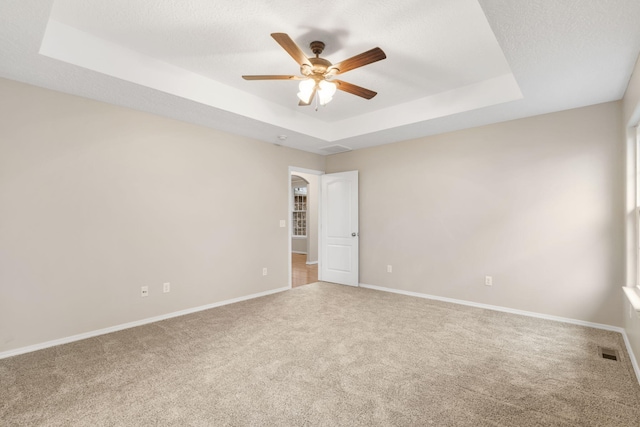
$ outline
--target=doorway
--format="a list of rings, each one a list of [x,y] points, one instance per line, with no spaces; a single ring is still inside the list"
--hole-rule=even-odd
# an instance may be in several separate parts
[[[319,232],[318,226],[320,189],[319,183],[322,172],[289,167],[289,191],[290,271],[290,284],[292,288],[318,282],[319,248],[318,244]]]
[[[293,255],[294,228],[303,226],[304,232],[296,231],[298,237],[306,234],[306,258],[300,257],[296,265],[306,270],[298,270],[303,277],[294,286],[300,286],[317,281],[324,281],[353,286],[359,286],[359,257],[358,170],[327,174],[323,172],[289,166],[288,183],[289,192],[289,272],[289,287],[293,287]],[[292,181],[292,175],[297,175],[297,184],[306,184],[306,197],[299,198],[298,203],[303,203],[305,215],[296,215],[296,211],[303,209],[296,209],[294,193],[296,183]],[[304,190],[298,190],[299,195],[303,195]],[[304,247],[303,243],[298,243],[299,247]],[[316,274],[311,266],[316,266]],[[307,273],[307,268],[313,272]]]

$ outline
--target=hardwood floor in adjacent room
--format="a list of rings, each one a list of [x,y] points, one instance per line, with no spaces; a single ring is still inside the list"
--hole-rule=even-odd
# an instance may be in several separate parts
[[[307,258],[306,254],[300,254],[292,253],[292,287],[300,286],[311,283],[314,283],[318,281],[318,265],[314,264],[310,265],[306,264]]]

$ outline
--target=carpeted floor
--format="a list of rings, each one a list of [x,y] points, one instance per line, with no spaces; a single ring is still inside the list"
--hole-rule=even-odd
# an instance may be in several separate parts
[[[0,361],[0,425],[7,426],[369,426],[380,425],[415,426],[640,426],[640,387],[634,375],[620,334],[589,328],[358,288],[318,283],[258,299],[242,302]],[[598,345],[619,350],[622,362],[604,360],[598,354]]]

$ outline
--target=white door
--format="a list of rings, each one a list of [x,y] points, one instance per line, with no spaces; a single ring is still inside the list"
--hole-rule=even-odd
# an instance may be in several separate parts
[[[359,280],[359,262],[358,195],[358,171],[357,171],[321,175],[321,216],[320,269],[319,280],[354,286],[358,286]]]

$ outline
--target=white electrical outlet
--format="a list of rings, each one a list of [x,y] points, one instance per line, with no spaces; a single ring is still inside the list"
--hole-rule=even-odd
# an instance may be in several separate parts
[[[264,277],[265,276],[269,273],[268,272],[266,266],[265,268],[263,268],[262,272]]]
[[[142,286],[141,289],[141,297],[147,297],[149,294],[148,286]]]
[[[392,265],[387,265],[387,271],[388,273],[392,273]]]
[[[163,284],[163,292],[166,293],[170,292],[170,284],[171,283],[167,282]]]
[[[485,285],[488,286],[492,286],[492,281],[493,283],[492,276],[485,276]]]
[[[280,220],[280,227],[282,228],[286,227],[286,221],[284,220]]]

